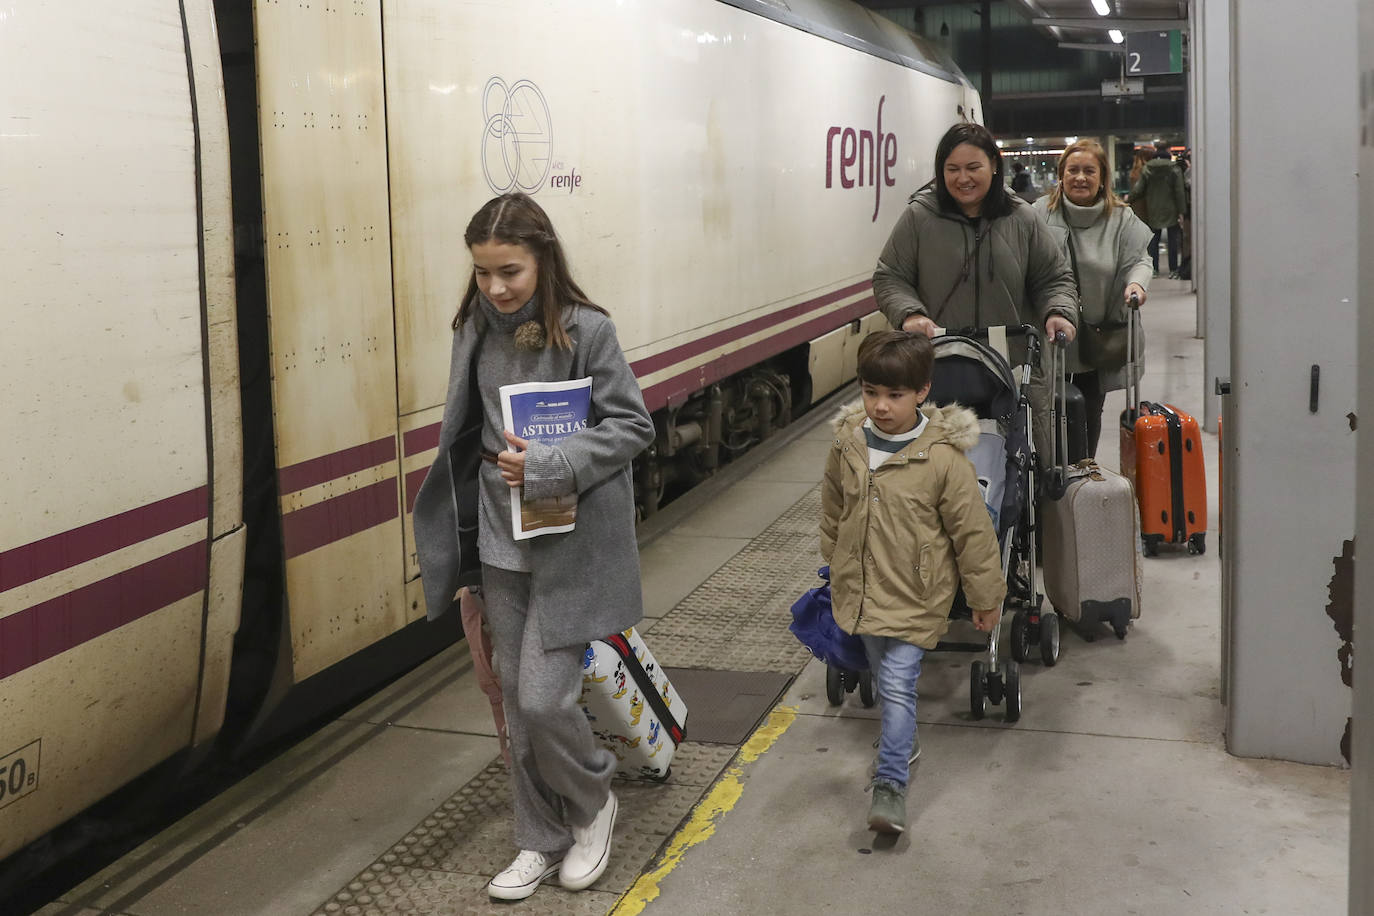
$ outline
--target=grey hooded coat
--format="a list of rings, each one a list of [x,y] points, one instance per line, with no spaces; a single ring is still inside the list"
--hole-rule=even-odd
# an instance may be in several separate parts
[[[526,487],[537,487],[538,496],[578,492],[576,527],[572,532],[542,535],[531,540],[531,599],[546,650],[578,645],[633,626],[643,618],[631,462],[654,438],[654,429],[637,382],[623,354],[610,318],[591,309],[575,307],[563,310],[563,323],[574,343],[571,351],[550,346],[549,377],[522,381],[550,381],[591,376],[592,397],[589,427],[563,440],[558,447],[567,462],[551,461],[532,446],[527,455]],[[476,480],[454,482],[448,455],[467,413],[470,395],[470,366],[487,323],[478,311],[454,333],[449,383],[436,458],[418,493],[413,510],[415,537],[429,619],[439,617],[454,601],[461,569],[472,567],[472,558],[461,555],[458,533],[457,488],[476,485]],[[541,479],[539,469],[572,468],[572,479]]]

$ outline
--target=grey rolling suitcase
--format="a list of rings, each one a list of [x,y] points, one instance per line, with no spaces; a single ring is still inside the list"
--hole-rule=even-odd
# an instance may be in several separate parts
[[[1044,552],[1043,573],[1046,595],[1059,614],[1078,625],[1085,638],[1092,639],[1099,624],[1107,623],[1119,639],[1125,639],[1130,621],[1139,617],[1141,608],[1139,540],[1139,520],[1133,488],[1126,478],[1087,459],[1071,467],[1058,464],[1058,456],[1041,512]]]

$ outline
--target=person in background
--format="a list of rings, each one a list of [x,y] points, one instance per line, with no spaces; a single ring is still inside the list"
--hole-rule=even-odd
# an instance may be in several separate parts
[[[1149,246],[1154,272],[1159,273],[1159,254],[1160,232],[1167,230],[1168,262],[1171,273],[1177,270],[1182,246],[1182,230],[1180,224],[1186,205],[1183,175],[1172,160],[1168,143],[1162,141],[1155,144],[1155,157],[1146,162],[1131,189],[1131,202],[1142,201],[1145,213],[1143,219],[1154,233]]]
[[[881,701],[881,731],[867,826],[877,832],[895,834],[905,830],[909,766],[919,752],[916,718],[917,684],[925,651],[933,649],[949,628],[949,612],[961,582],[977,630],[992,632],[1007,590],[997,540],[973,463],[964,452],[979,441],[979,422],[973,411],[960,406],[922,407],[929,390],[935,350],[925,334],[893,330],[870,333],[858,347],[857,370],[862,392],[862,409],[847,407],[841,413],[822,482],[821,554],[830,567],[834,620],[844,631],[861,636]]]
[[[985,126],[963,121],[949,128],[936,147],[934,179],[914,194],[893,229],[881,253],[872,279],[876,301],[893,327],[934,336],[939,329],[1030,325],[1053,338],[1060,333],[1072,341],[1078,314],[1077,293],[1064,244],[1026,202],[1007,192],[1000,150]],[[1044,464],[1049,458],[1049,390],[1042,370],[1033,371],[1031,393],[1035,446]],[[1008,356],[1014,366],[1025,362],[1025,345],[1015,345]]]
[[[632,627],[643,617],[631,472],[631,460],[653,441],[654,427],[606,311],[591,302],[574,281],[549,217],[533,199],[517,192],[492,199],[473,216],[463,236],[474,265],[455,320],[449,384],[437,456],[415,500],[414,519],[417,550],[431,619],[449,607],[462,576],[480,556],[481,588],[501,679],[510,745],[515,844],[521,852],[486,886],[490,897],[509,901],[528,897],[552,874],[570,891],[589,887],[606,869],[618,804],[610,785],[618,761],[597,742],[578,702],[582,683],[582,659],[590,640]],[[590,425],[551,446],[523,439],[504,429],[499,387],[513,383],[587,378],[592,378]],[[572,531],[519,540],[513,539],[510,490],[519,486],[527,499],[578,494],[576,524]],[[455,480],[450,452],[468,416],[481,416],[481,455],[475,480]],[[463,500],[479,503],[476,545],[464,541],[456,515]]]
[[[1089,456],[1095,456],[1101,432],[1103,406],[1106,392],[1126,387],[1126,323],[1133,315],[1128,303],[1133,295],[1143,305],[1152,271],[1148,247],[1151,231],[1105,184],[1109,166],[1105,150],[1094,140],[1084,138],[1066,147],[1058,162],[1059,185],[1034,205],[1050,226],[1064,229],[1080,297],[1079,334],[1065,356],[1072,381],[1082,391],[1085,401]],[[1143,334],[1137,334],[1137,373],[1143,364]]]
[[[1028,203],[1032,203],[1040,196],[1040,192],[1033,186],[1029,173],[1026,172],[1023,164],[1018,160],[1013,162],[1011,167],[1013,174],[1011,185],[1011,190]]]

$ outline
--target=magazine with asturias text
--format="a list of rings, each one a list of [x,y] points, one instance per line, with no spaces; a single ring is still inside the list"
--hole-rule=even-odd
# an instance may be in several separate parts
[[[500,386],[500,393],[504,426],[518,438],[553,446],[588,425],[592,378],[587,378],[549,382],[530,382]],[[524,487],[511,489],[512,534],[517,541],[547,534],[571,531],[575,527],[577,494],[528,500],[524,498]]]

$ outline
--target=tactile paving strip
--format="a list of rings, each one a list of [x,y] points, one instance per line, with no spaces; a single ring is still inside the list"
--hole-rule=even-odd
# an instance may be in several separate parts
[[[802,592],[818,584],[820,492],[818,485],[664,616],[645,629],[657,660],[665,667],[704,668],[738,671],[768,671],[791,674],[801,669],[810,656],[788,630],[791,605]]]
[[[668,839],[737,754],[736,746],[692,744],[688,717],[688,739],[675,755],[670,778],[664,784],[618,779],[612,784],[620,802],[612,861],[593,889],[569,894],[553,878],[528,899],[514,904],[491,902],[484,891],[487,881],[514,858],[508,776],[499,757],[316,911],[314,916],[389,916],[396,913],[415,914],[607,913],[650,865]],[[817,585],[819,490],[817,486],[649,629],[656,659],[664,666],[796,674],[810,657],[787,629],[791,605],[803,590]]]

